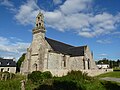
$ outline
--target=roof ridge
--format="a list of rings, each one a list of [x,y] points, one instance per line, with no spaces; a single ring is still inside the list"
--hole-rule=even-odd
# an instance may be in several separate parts
[[[75,47],[75,46],[68,44],[62,42],[49,38],[45,37],[46,40],[46,38],[57,42],[63,44],[73,47]]]

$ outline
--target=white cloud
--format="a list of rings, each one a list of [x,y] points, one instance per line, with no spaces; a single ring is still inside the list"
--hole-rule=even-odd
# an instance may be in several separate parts
[[[102,44],[108,44],[113,43],[109,40],[105,39],[103,40],[98,40],[95,42]]]
[[[94,36],[92,33],[88,32],[79,32],[79,36],[80,34],[81,36],[89,38]]]
[[[21,5],[19,9],[17,15],[16,13],[15,17],[17,20],[19,22],[24,25],[30,24],[34,24],[32,23],[35,22],[35,18],[39,11],[39,8],[36,3],[35,0],[28,0],[25,4]]]
[[[57,5],[62,3],[62,0],[53,0],[53,2],[56,6]]]
[[[8,7],[13,7],[14,6],[13,3],[9,0],[0,0],[0,4]]]
[[[20,55],[26,52],[26,50],[30,44],[28,43],[20,42],[19,39],[16,39],[16,42],[12,43],[14,42],[12,42],[13,38],[11,39],[10,37],[9,39],[4,37],[0,37],[0,54],[5,56],[2,57],[11,57],[12,56],[17,58],[21,56]],[[14,38],[15,40],[15,37]]]
[[[62,5],[60,6],[60,10],[65,14],[70,14],[77,13],[82,11],[86,11],[90,6],[92,4],[89,4],[93,1],[91,0],[66,0],[66,2]]]
[[[108,56],[108,54],[102,53],[103,54],[99,54],[99,56]]]
[[[92,6],[93,0],[66,0],[63,4],[59,6],[59,8],[55,10],[50,12],[48,11],[40,10],[44,13],[45,19],[45,23],[47,27],[51,27],[57,29],[55,30],[64,31],[73,30],[71,31],[76,32],[80,35],[84,37],[91,38],[89,37],[94,37],[102,35],[109,34],[115,32],[115,31],[117,27],[120,23],[120,13],[119,13],[115,15],[109,14],[111,13],[104,12],[97,14],[93,13],[95,12],[90,11],[90,8],[94,8]],[[32,24],[33,26],[35,19],[35,18],[39,11],[39,7],[36,3],[35,0],[28,0],[27,2],[20,6],[20,7],[17,14],[16,13],[15,17],[17,20],[19,22],[24,25]]]
[[[11,11],[11,13],[15,13],[17,10],[14,5],[14,3],[10,0],[0,0],[0,5],[5,6],[6,9]]]

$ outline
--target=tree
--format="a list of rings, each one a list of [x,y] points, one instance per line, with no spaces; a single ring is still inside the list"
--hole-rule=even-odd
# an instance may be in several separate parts
[[[20,72],[20,69],[21,65],[25,58],[25,53],[23,54],[22,55],[18,60],[17,63],[17,67],[16,71],[19,72]]]
[[[120,60],[118,58],[117,62],[117,66],[120,67]]]
[[[101,63],[105,64],[109,64],[109,60],[105,58],[103,58],[103,59],[98,61],[98,64],[102,64]]]

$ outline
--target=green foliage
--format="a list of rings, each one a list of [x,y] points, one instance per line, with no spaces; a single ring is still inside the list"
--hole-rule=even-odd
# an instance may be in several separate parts
[[[111,60],[104,58],[102,60],[96,61],[96,64],[109,64],[110,66],[110,68],[120,67],[120,60],[119,59],[117,60]]]
[[[19,72],[20,72],[20,69],[21,65],[25,58],[25,52],[19,59],[19,61],[18,59],[16,66],[17,64],[17,68],[16,71]]]
[[[42,83],[43,80],[46,79],[52,78],[52,74],[48,71],[42,73],[39,71],[34,71],[30,74],[28,74],[28,79],[32,81],[34,83]]]
[[[20,81],[24,79],[24,76],[19,75],[15,75],[15,77],[11,79],[9,79],[5,81],[6,80],[1,80],[0,83],[0,90],[21,90],[20,86],[21,88],[21,84]]]
[[[52,75],[50,71],[46,71],[42,73],[42,78],[45,79],[52,78]]]
[[[95,79],[87,75],[88,74],[84,72],[83,74],[81,71],[71,71],[70,73],[69,71],[66,77],[68,77],[68,78],[73,80],[80,81],[80,80],[83,81],[83,82],[88,80],[89,81]]]
[[[28,74],[28,79],[32,81],[33,83],[37,83],[41,81],[42,77],[41,74],[43,74],[39,71],[34,71],[30,74]]]
[[[60,77],[56,77],[52,78],[52,79],[52,83],[47,84],[47,82],[40,85],[34,90],[97,90],[95,89],[100,90],[107,90],[103,88],[105,87],[103,86],[102,85],[99,81],[99,80],[94,79],[93,77],[89,77],[86,73],[82,73],[81,71],[72,71],[70,72],[65,76]],[[51,79],[46,80],[48,81],[51,80]]]
[[[78,87],[77,84],[77,82],[66,80],[63,81],[55,80],[53,84],[53,85],[55,89],[56,90],[83,90],[81,86]],[[84,90],[85,90],[85,89],[84,88]]]
[[[120,90],[120,84],[118,83],[107,81],[101,81],[101,83],[104,87],[106,90]]]

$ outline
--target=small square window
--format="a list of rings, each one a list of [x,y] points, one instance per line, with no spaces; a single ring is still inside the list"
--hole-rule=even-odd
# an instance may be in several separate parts
[[[7,62],[7,66],[8,65],[11,63]]]
[[[38,17],[38,21],[40,18],[41,17]]]
[[[0,62],[0,66],[2,63],[3,62]]]
[[[4,72],[4,68],[1,68],[1,72]]]
[[[9,71],[9,68],[6,70]]]

